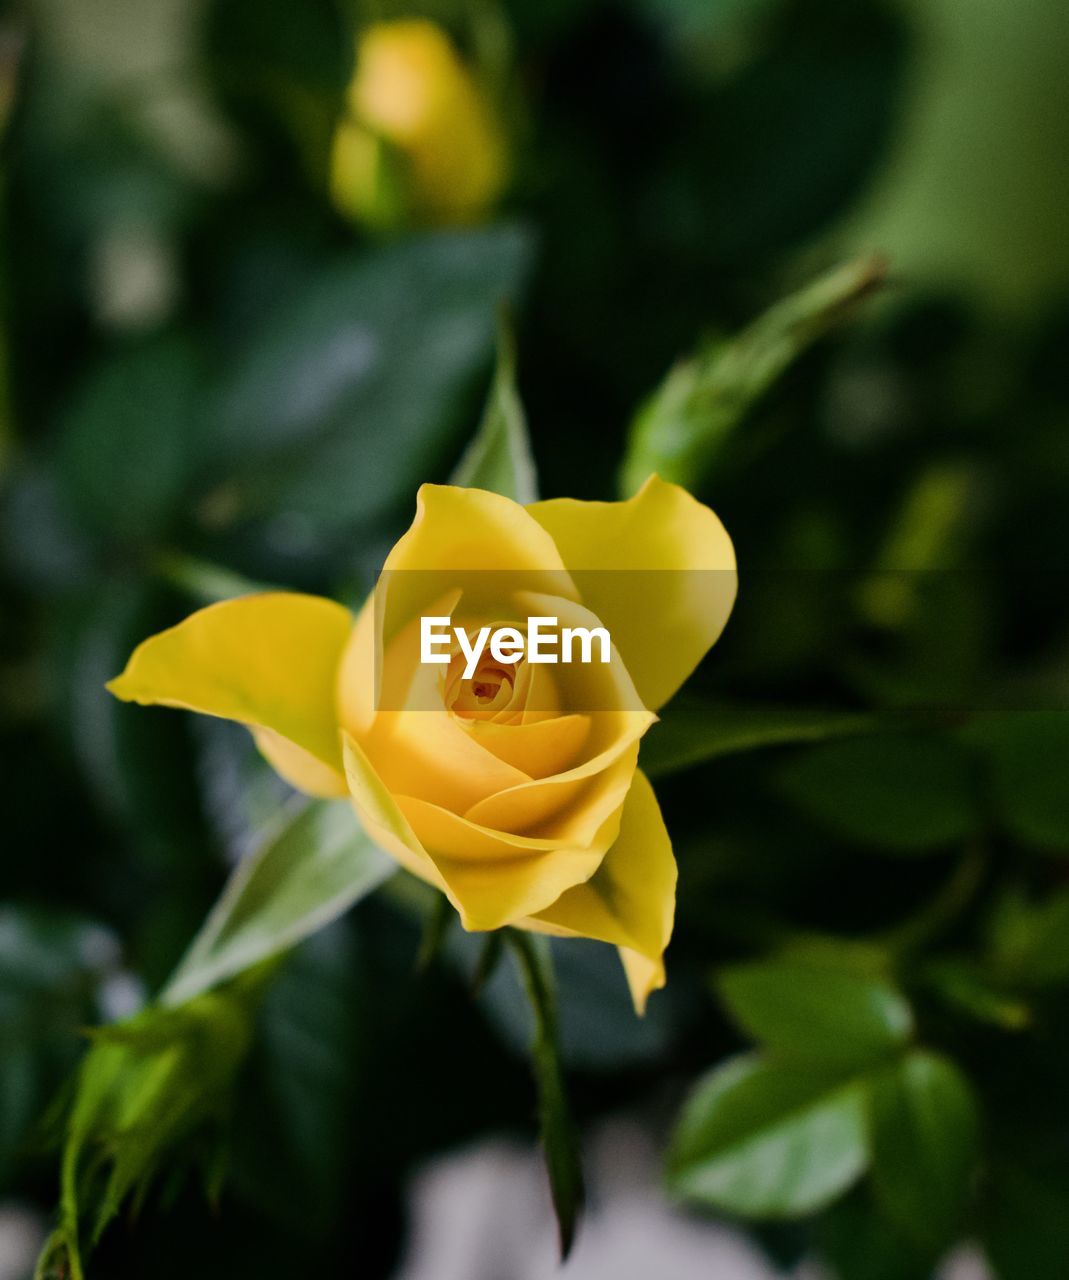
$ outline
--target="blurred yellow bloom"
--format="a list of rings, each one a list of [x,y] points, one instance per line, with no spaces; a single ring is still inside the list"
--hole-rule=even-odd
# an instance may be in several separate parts
[[[331,158],[331,183],[335,204],[345,215],[376,226],[392,226],[409,219],[431,225],[459,224],[477,220],[500,194],[507,173],[504,137],[485,97],[443,30],[426,19],[381,22],[365,29],[358,42],[355,72],[346,95],[347,113],[336,127]]]
[[[634,498],[616,504],[553,499],[525,506],[487,491],[428,485],[420,489],[414,523],[389,554],[377,589],[356,620],[341,605],[316,597],[281,592],[247,597],[209,607],[140,645],[110,690],[124,700],[181,707],[244,722],[273,766],[295,786],[315,796],[349,796],[368,835],[409,870],[445,893],[469,930],[491,930],[508,925],[554,934],[598,939],[618,946],[638,1010],[664,981],[663,955],[673,927],[676,872],[670,844],[652,788],[637,766],[640,738],[724,628],[737,588],[733,547],[717,516],[680,488],[652,477]],[[613,642],[609,663],[482,665],[468,681],[456,662],[431,666],[420,660],[421,618],[442,617],[473,631],[488,620],[513,625],[536,615],[609,631]]]

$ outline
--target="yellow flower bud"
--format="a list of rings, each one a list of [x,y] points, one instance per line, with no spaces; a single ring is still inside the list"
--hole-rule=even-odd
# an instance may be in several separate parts
[[[376,226],[395,226],[406,220],[436,226],[476,221],[500,194],[507,173],[504,139],[487,100],[445,33],[434,23],[421,19],[378,23],[366,28],[358,42],[355,72],[346,94],[346,112],[335,132],[331,161],[332,192],[337,207],[350,218]]]

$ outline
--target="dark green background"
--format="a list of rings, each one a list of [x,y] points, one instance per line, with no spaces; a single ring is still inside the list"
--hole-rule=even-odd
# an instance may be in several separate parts
[[[975,1086],[983,1136],[933,1240],[904,1239],[900,1152],[834,1206],[784,1227],[750,1226],[776,1259],[820,1251],[844,1280],[912,1280],[957,1235],[979,1236],[1002,1280],[1055,1280],[1069,1267],[1069,1040],[1069,720],[1059,711],[1069,690],[1069,164],[1069,34],[1060,0],[561,0],[431,8],[470,49],[486,23],[502,23],[512,43],[502,108],[514,137],[514,180],[486,226],[369,240],[334,216],[325,193],[329,134],[350,70],[355,13],[339,0],[50,0],[5,8],[0,49],[11,107],[3,143],[3,395],[0,446],[0,1193],[51,1211],[57,1169],[39,1122],[80,1052],[79,1027],[123,1012],[167,976],[221,887],[228,865],[284,798],[237,730],[115,704],[102,690],[137,641],[193,607],[166,568],[188,555],[257,579],[357,599],[411,513],[417,483],[446,477],[478,420],[490,373],[498,305],[512,304],[523,398],[544,496],[613,497],[631,419],[674,361],[711,334],[730,334],[811,274],[856,251],[886,253],[891,282],[852,324],[812,350],[708,452],[692,486],[723,518],[740,554],[741,602],[725,637],[648,745],[667,772],[657,785],[682,871],[669,988],[636,1023],[612,954],[589,943],[558,949],[563,1029],[579,1118],[637,1113],[662,1141],[691,1082],[753,1039],[769,1043],[797,1022],[788,984],[776,986],[770,1026],[717,970],[816,935],[875,943],[912,1004],[918,1041],[951,1057]],[[450,961],[414,976],[420,924],[383,894],[299,948],[268,996],[230,1130],[230,1178],[214,1215],[192,1180],[173,1184],[111,1230],[90,1274],[102,1277],[388,1275],[405,1240],[403,1180],[427,1156],[486,1133],[534,1134],[519,995],[505,983],[475,1002]],[[824,712],[875,714],[863,735],[823,740]],[[767,749],[737,753],[731,714]],[[934,1139],[953,1165],[956,1137]]]

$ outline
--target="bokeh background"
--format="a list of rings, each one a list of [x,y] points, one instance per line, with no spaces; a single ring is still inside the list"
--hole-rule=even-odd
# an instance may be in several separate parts
[[[876,250],[891,263],[888,284],[704,447],[687,481],[733,532],[742,571],[739,611],[662,738],[659,790],[682,870],[669,988],[635,1021],[613,953],[592,943],[557,948],[565,1054],[593,1182],[590,1226],[565,1274],[580,1280],[794,1275],[913,1280],[934,1274],[1061,1280],[1069,1266],[1069,886],[1069,727],[1069,590],[1069,16],[1061,0],[435,0],[421,7],[312,0],[41,0],[3,7],[0,28],[3,211],[0,455],[0,1277],[26,1277],[56,1197],[56,1157],[44,1119],[82,1051],[81,1027],[134,1012],[170,973],[234,865],[287,797],[236,729],[118,705],[102,689],[140,638],[178,619],[228,573],[357,600],[411,514],[417,483],[447,478],[482,413],[502,303],[513,316],[520,386],[544,496],[613,497],[633,418],[672,365],[714,334],[732,335],[778,298],[841,259]],[[461,938],[416,974],[421,922],[403,893],[388,888],[298,948],[267,995],[227,1129],[228,1172],[218,1204],[208,1206],[195,1176],[170,1178],[108,1233],[89,1273],[103,1278],[343,1275],[406,1280],[528,1280],[553,1274],[553,1228],[535,1143],[525,1009],[507,969],[473,997]],[[748,1044],[717,991],[718,968],[812,934],[888,947],[921,1032],[971,1080],[983,1123],[968,1201],[946,1238],[922,1244],[887,1219],[866,1181],[804,1221],[770,1224],[671,1203],[661,1188],[664,1141],[695,1078]],[[458,214],[391,203],[392,159],[379,155],[362,212],[340,198],[331,160],[362,27],[413,13],[439,22],[478,84],[507,160],[499,191]],[[863,741],[797,743],[775,717],[783,706],[805,715],[871,713],[886,727]],[[769,728],[767,750],[727,751],[716,734],[724,706]]]

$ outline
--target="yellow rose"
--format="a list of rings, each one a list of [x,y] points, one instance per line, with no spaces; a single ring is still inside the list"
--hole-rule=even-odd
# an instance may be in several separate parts
[[[273,766],[297,788],[316,796],[349,796],[368,835],[402,865],[446,894],[467,929],[518,928],[601,940],[618,946],[638,1011],[664,980],[663,954],[673,925],[676,869],[653,789],[637,766],[640,738],[721,632],[733,605],[736,583],[733,547],[717,516],[680,488],[653,477],[625,503],[546,500],[526,506],[487,491],[423,485],[413,525],[389,553],[377,590],[356,619],[332,600],[290,593],[259,594],[211,606],[141,645],[110,690],[124,700],[181,707],[243,722]],[[506,665],[485,654],[468,680],[458,643],[445,666],[421,662],[421,619],[443,616],[470,639],[484,624],[517,625],[533,617],[557,617],[561,626],[604,627],[613,640],[608,661]]]
[[[505,140],[487,101],[442,29],[423,19],[377,23],[367,28],[358,41],[356,68],[346,96],[347,113],[336,127],[331,156],[331,185],[336,206],[348,216],[375,225],[391,226],[409,218],[434,225],[466,223],[477,219],[499,195],[506,176]]]

